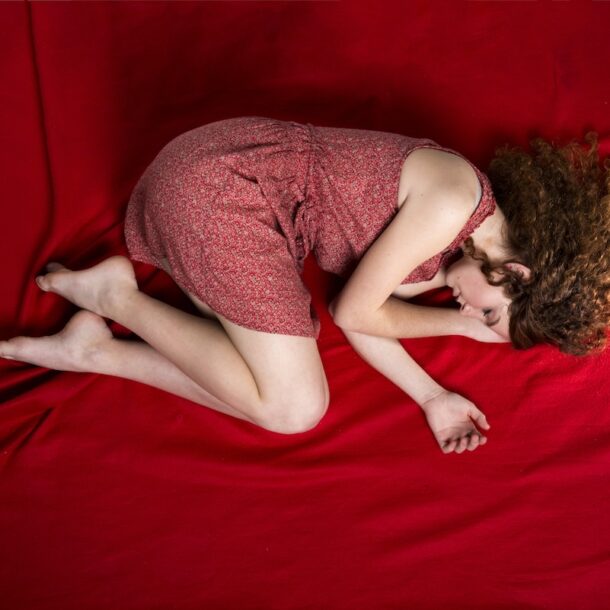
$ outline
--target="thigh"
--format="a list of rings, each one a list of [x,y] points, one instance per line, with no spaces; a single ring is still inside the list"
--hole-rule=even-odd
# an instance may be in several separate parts
[[[329,402],[329,387],[315,338],[285,335],[263,332],[242,327],[219,314],[194,295],[183,289],[200,312],[206,317],[219,320],[226,332],[252,372],[264,403],[276,405],[285,401],[287,397],[293,397],[306,408],[322,404],[325,409]],[[171,271],[167,259],[163,258],[161,263],[165,271],[171,276]]]
[[[283,406],[310,412],[326,410],[329,402],[329,389],[327,380],[316,339],[312,337],[295,336],[264,332],[243,327],[216,313],[217,317],[233,343],[252,372],[260,392],[263,403],[274,406],[281,410]]]

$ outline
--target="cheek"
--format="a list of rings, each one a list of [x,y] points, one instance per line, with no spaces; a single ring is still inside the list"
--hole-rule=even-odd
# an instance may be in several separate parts
[[[472,282],[476,273],[481,271],[476,269],[464,259],[461,259],[453,264],[447,271],[446,278],[449,283],[454,286],[470,285]]]
[[[482,273],[478,270],[468,269],[462,273],[458,282],[464,297],[472,306],[481,306],[493,293],[493,287],[488,285]]]
[[[494,307],[498,305],[500,300],[499,297],[500,296],[497,288],[490,286],[483,278],[482,282],[477,283],[476,288],[476,293],[481,306],[490,307]]]

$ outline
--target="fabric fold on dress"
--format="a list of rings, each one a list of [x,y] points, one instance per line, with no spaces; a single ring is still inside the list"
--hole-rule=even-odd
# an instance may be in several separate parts
[[[317,126],[265,117],[233,117],[210,123],[181,134],[166,145],[146,169],[133,191],[126,211],[125,238],[131,258],[163,268],[161,260],[166,257],[175,282],[226,319],[245,328],[263,332],[319,338],[320,321],[301,276],[307,256],[312,252],[321,269],[347,279],[368,249],[398,213],[398,194],[402,165],[410,152],[426,146],[464,156],[427,138],[413,138],[395,133],[371,130]],[[478,174],[482,195],[478,206],[451,246],[420,265],[403,280],[402,284],[429,280],[459,249],[459,245],[496,209],[489,179],[466,159]]]

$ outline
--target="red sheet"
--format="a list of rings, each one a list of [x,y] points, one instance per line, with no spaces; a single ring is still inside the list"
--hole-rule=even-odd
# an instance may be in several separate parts
[[[331,391],[330,411],[315,429],[299,435],[278,435],[142,384],[102,375],[55,371],[0,358],[0,606],[8,610],[296,609],[602,609],[610,593],[610,427],[609,352],[580,360],[543,346],[521,353],[504,344],[481,344],[458,336],[401,341],[410,353],[442,385],[471,399],[485,412],[491,425],[488,444],[472,452],[442,454],[415,403],[357,355],[325,310],[337,284],[308,258],[304,276],[323,324],[319,344]],[[507,142],[524,146],[535,134],[563,141],[597,129],[604,157],[610,152],[609,2],[506,2],[418,1],[405,2],[13,2],[0,5],[3,209],[1,337],[50,335],[59,332],[77,309],[59,296],[38,290],[34,278],[50,260],[81,270],[125,249],[121,225],[129,194],[145,167],[169,139],[200,124],[232,116],[260,115],[325,125],[388,130],[435,140],[464,153],[484,171],[495,147]],[[135,266],[142,291],[192,312],[196,310],[165,273],[142,264]],[[450,292],[442,289],[423,298],[429,304],[448,305]],[[115,335],[128,336],[129,330],[112,324]]]

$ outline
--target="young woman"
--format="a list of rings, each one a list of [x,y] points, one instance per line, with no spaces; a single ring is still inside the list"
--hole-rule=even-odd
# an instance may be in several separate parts
[[[387,132],[325,127],[261,117],[240,117],[207,124],[178,136],[163,148],[136,184],[126,212],[125,235],[130,258],[163,268],[192,300],[202,316],[185,313],[139,291],[130,259],[115,255],[86,270],[72,271],[57,263],[49,263],[46,274],[35,279],[42,290],[56,293],[82,308],[57,335],[42,338],[18,337],[0,343],[1,356],[59,370],[90,371],[127,378],[157,387],[219,411],[281,433],[296,433],[315,427],[330,403],[328,385],[317,347],[320,323],[301,277],[305,257],[312,250],[320,267],[347,280],[329,311],[357,352],[419,403],[442,452],[473,450],[487,439],[477,428],[490,429],[485,416],[472,402],[443,388],[415,363],[399,342],[398,338],[460,334],[481,341],[511,341],[519,350],[545,341],[578,356],[603,347],[609,316],[609,270],[610,216],[608,209],[610,178],[603,184],[594,137],[588,154],[575,142],[559,150],[540,139],[534,141],[537,157],[505,146],[492,162],[487,176],[460,154],[429,139],[418,139]],[[449,286],[461,309],[424,307],[405,302],[414,295],[444,285]],[[143,341],[116,340],[102,318],[109,318],[134,331]]]

